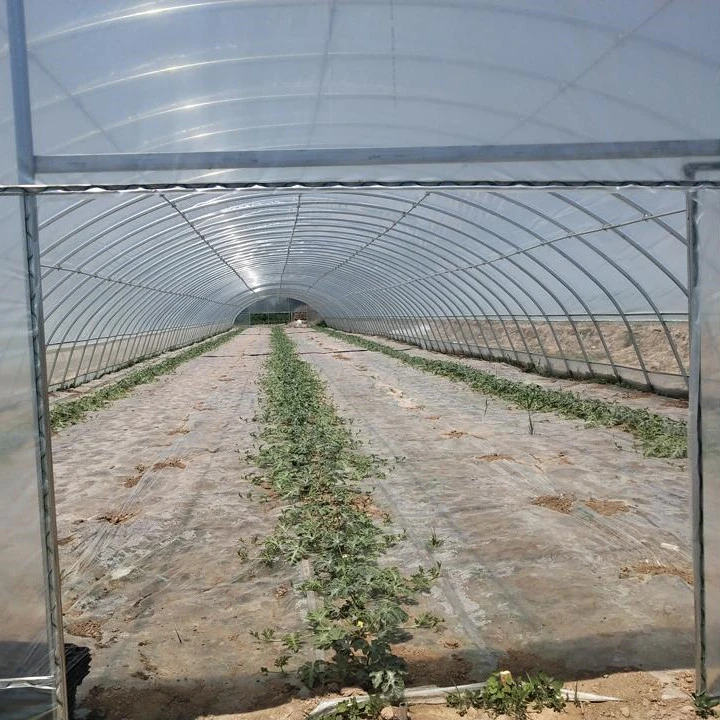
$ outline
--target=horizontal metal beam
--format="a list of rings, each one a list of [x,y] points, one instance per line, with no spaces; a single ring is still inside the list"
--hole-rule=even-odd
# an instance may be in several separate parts
[[[665,158],[711,157],[720,156],[720,139],[703,140],[648,141],[638,142],[543,144],[356,148],[289,149],[248,151],[183,152],[44,155],[35,157],[35,169],[38,174],[67,173],[167,171],[174,170],[218,170],[241,169],[432,164],[524,162]]]

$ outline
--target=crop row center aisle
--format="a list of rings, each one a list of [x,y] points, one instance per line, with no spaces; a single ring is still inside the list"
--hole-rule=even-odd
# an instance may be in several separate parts
[[[692,607],[689,505],[685,460],[644,458],[631,435],[617,429],[588,427],[580,420],[563,419],[552,413],[536,413],[414,368],[376,352],[369,352],[317,330],[289,330],[301,354],[320,372],[341,415],[349,417],[371,451],[398,462],[390,474],[376,483],[375,499],[407,533],[409,541],[392,549],[394,561],[408,568],[432,558],[441,561],[442,573],[433,592],[448,629],[425,648],[427,661],[443,657],[457,664],[455,682],[463,681],[462,668],[477,681],[499,664],[519,670],[537,668],[568,680],[621,668],[662,669],[671,654],[680,666],[692,664]]]

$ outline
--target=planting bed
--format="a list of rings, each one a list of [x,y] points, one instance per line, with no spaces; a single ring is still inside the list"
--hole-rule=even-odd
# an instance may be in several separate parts
[[[287,330],[301,355],[327,384],[327,395],[364,444],[352,452],[374,453],[390,462],[373,468],[359,486],[373,495],[361,505],[384,532],[407,534],[377,561],[409,575],[440,560],[442,572],[429,591],[405,606],[411,618],[423,613],[444,617],[441,628],[411,629],[407,642],[393,644],[392,652],[408,663],[408,684],[456,684],[481,680],[497,667],[545,670],[567,680],[581,679],[580,689],[622,696],[621,704],[568,709],[567,717],[603,717],[602,713],[636,717],[680,717],[689,713],[689,673],[675,671],[692,664],[692,601],[686,460],[642,457],[631,435],[615,428],[586,428],[582,421],[535,412],[530,435],[528,411],[338,339],[314,330]],[[54,441],[66,632],[94,649],[93,671],[80,690],[80,706],[96,717],[178,720],[249,713],[260,718],[299,718],[319,700],[304,697],[293,671],[303,663],[332,657],[307,639],[296,656],[291,650],[285,677],[273,663],[284,654],[280,638],[297,633],[306,638],[305,615],[322,596],[322,585],[309,595],[299,587],[308,577],[308,564],[262,563],[263,545],[293,502],[263,480],[253,457],[260,443],[258,384],[270,349],[270,330],[256,327],[57,434]],[[414,717],[455,717],[449,709],[415,708]]]

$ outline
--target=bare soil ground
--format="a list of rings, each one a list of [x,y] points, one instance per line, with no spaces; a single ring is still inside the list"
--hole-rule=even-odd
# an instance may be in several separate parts
[[[407,655],[413,685],[473,682],[499,666],[518,671],[541,667],[583,690],[617,696],[622,702],[568,709],[567,718],[690,718],[692,649],[688,492],[685,462],[641,458],[627,435],[548,416],[536,419],[534,436],[527,433],[527,415],[450,382],[418,372],[380,354],[356,352],[347,344],[309,330],[291,330],[290,335],[323,376],[342,415],[351,417],[367,448],[393,461],[388,477],[375,485],[374,504],[408,532],[408,541],[394,549],[392,561],[409,570],[440,560],[444,570],[436,589],[417,611],[432,610],[447,618],[442,632],[423,631],[398,651]],[[112,720],[193,720],[201,718],[300,720],[320,698],[291,699],[299,690],[291,675],[262,674],[279,649],[256,641],[248,632],[274,626],[289,631],[299,628],[307,600],[292,589],[301,580],[300,571],[279,566],[271,570],[256,561],[257,547],[274,525],[279,503],[245,476],[254,470],[244,456],[256,441],[257,380],[268,348],[268,330],[255,327],[215,350],[55,436],[54,453],[67,639],[92,647],[93,670],[81,688],[79,704],[88,717]],[[410,713],[419,720],[446,720],[457,715],[439,706],[417,706]],[[542,496],[573,498],[567,513],[532,502]],[[443,541],[439,548],[427,546],[432,529]]]

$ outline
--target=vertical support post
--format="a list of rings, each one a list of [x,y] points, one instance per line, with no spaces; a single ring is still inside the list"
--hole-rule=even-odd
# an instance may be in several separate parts
[[[689,406],[688,443],[692,489],[692,525],[695,613],[696,693],[704,693],[707,688],[706,655],[704,544],[702,428],[702,415],[700,399],[701,383],[701,335],[698,309],[699,291],[698,283],[699,251],[697,225],[698,203],[697,191],[691,190],[686,193],[688,257],[688,313],[690,344]]]
[[[35,397],[37,440],[38,489],[40,506],[40,523],[42,535],[43,564],[47,597],[47,623],[49,648],[56,691],[55,720],[68,720],[65,662],[61,603],[59,562],[57,551],[57,535],[51,451],[51,434],[47,393],[47,376],[42,302],[40,256],[38,230],[37,199],[27,192],[21,199],[24,220],[25,242],[27,254],[28,286]]]
[[[57,536],[51,454],[51,449],[43,316],[37,198],[26,192],[20,199],[24,230],[24,242],[27,261],[27,288],[30,316],[31,348],[33,360],[34,401],[36,418],[38,489],[43,565],[45,576],[48,642],[51,664],[55,682],[55,698],[54,717],[58,720],[67,720],[68,716],[61,602],[57,548]],[[35,180],[35,165],[24,5],[24,0],[6,0],[18,180],[22,184],[33,184]]]
[[[697,692],[716,698],[720,697],[720,582],[720,518],[716,511],[720,504],[720,190],[709,187],[699,187],[688,194],[689,281],[691,346],[689,454],[692,477],[693,541],[695,581]]]

